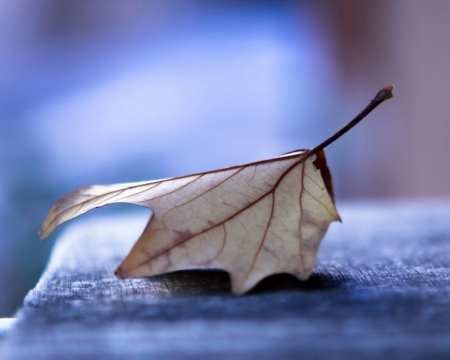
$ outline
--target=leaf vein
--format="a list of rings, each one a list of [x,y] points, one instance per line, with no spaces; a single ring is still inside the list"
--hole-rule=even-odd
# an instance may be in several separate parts
[[[261,241],[259,247],[256,252],[251,265],[245,277],[246,281],[250,275],[250,274],[254,268],[257,259],[263,247],[267,234],[268,231],[273,217],[275,200],[275,191],[270,194],[272,195],[271,210],[269,218],[263,235],[261,239]]]
[[[222,185],[223,183],[231,178],[237,174],[245,168],[243,167],[237,171],[226,178],[222,180],[217,184],[213,186],[207,190],[198,195],[193,198],[190,199],[185,202],[178,205],[174,206],[168,211],[164,214],[160,221],[168,214],[173,211],[185,205],[194,201],[200,197],[204,196],[207,193],[211,191],[218,186]],[[201,176],[194,180],[194,181],[201,177]],[[190,183],[186,185],[188,185],[192,183],[191,181]],[[179,189],[175,190],[176,191]]]
[[[328,208],[319,200],[314,196],[309,191],[305,189],[304,191],[308,194],[317,202],[322,205],[323,208],[327,211],[329,215],[333,218],[333,216],[330,212]]]
[[[292,164],[281,174],[276,182],[271,189],[251,203],[239,210],[222,221],[193,235],[182,240],[178,243],[174,244],[172,247],[152,256],[151,258],[147,260],[142,263],[138,264],[133,268],[128,271],[132,271],[138,268],[144,264],[166,253],[172,249],[180,244],[190,240],[195,237],[200,235],[218,226],[225,224],[231,219],[250,208],[257,203],[267,196],[274,193],[282,179],[294,168],[299,164],[303,163],[304,159],[303,157],[298,160]],[[302,170],[304,167],[302,165]]]

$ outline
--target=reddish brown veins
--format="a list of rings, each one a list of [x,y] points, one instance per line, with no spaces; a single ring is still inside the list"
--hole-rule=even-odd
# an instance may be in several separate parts
[[[279,178],[269,191],[264,194],[230,216],[219,223],[206,229],[180,241],[169,248],[155,255],[146,261],[135,266],[131,271],[141,266],[147,262],[152,260],[168,252],[174,248],[196,236],[200,235],[220,225],[223,225],[231,219],[237,216],[257,203],[267,196],[274,193],[280,183],[283,179],[291,170],[304,161],[303,157],[291,165],[281,174]],[[302,192],[303,190],[303,181],[304,165],[302,171]],[[273,213],[274,200],[272,206],[272,212],[269,221],[270,223]],[[262,242],[263,242],[267,232],[268,227],[267,226]],[[256,255],[254,261],[256,261]],[[301,210],[302,208],[300,203]]]

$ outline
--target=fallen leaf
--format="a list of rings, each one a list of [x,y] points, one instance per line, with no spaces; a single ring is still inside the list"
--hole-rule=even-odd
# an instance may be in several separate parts
[[[129,203],[148,207],[153,211],[150,221],[130,252],[115,273],[119,278],[145,277],[183,269],[198,268],[220,268],[228,271],[231,279],[232,291],[236,294],[245,293],[265,277],[277,273],[289,273],[303,280],[308,278],[313,270],[319,246],[331,222],[340,220],[334,202],[331,178],[323,149],[355,125],[383,101],[392,97],[392,87],[384,87],[355,119],[337,133],[311,150],[299,150],[274,158],[238,166],[162,180],[111,185],[82,187],[66,195],[53,206],[43,224],[40,235],[42,239],[48,237],[57,226],[92,209],[115,203]]]

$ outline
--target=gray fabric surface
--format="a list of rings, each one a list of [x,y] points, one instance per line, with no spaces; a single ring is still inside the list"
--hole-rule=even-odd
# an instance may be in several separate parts
[[[344,224],[333,224],[321,247],[315,272],[308,281],[302,282],[288,275],[276,275],[265,280],[246,296],[238,297],[231,296],[228,275],[222,271],[185,271],[137,280],[118,280],[112,272],[137,238],[147,221],[144,217],[116,216],[79,222],[69,227],[58,240],[47,268],[38,285],[26,298],[17,323],[2,343],[1,354],[3,359],[129,359],[152,358],[156,359],[243,358],[274,359],[288,358],[317,359],[450,359],[450,204],[427,203],[417,204],[399,203],[356,203],[338,206]]]

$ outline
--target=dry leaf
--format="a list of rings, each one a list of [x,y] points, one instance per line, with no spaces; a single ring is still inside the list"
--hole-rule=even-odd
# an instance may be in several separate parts
[[[382,102],[392,96],[392,87],[384,87],[365,110],[340,131],[313,149],[297,151],[271,159],[243,165],[180,177],[154,181],[101,186],[89,186],[78,189],[66,195],[54,205],[41,228],[41,237],[46,239],[57,226],[94,208],[120,202],[144,206],[152,209],[152,216],[146,228],[128,255],[116,271],[116,275],[122,278],[149,276],[177,270],[193,268],[219,268],[227,270],[230,274],[232,290],[235,294],[243,294],[264,278],[275,273],[289,273],[303,280],[309,277],[313,269],[319,246],[331,222],[340,220],[334,204],[330,173],[327,166],[323,148],[335,140],[357,123]]]

